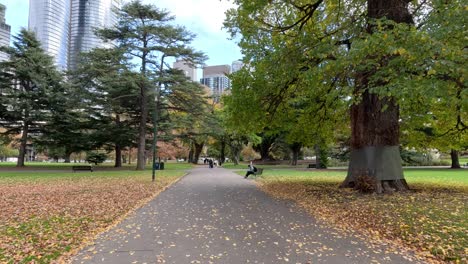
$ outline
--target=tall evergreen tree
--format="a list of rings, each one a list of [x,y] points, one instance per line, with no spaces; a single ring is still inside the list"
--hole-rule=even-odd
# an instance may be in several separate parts
[[[183,59],[194,64],[198,64],[202,62],[205,57],[200,53],[196,52],[188,46],[195,36],[185,29],[171,24],[174,18],[166,11],[158,8],[152,5],[145,5],[138,0],[125,4],[119,12],[119,20],[118,25],[114,28],[102,30],[99,33],[102,37],[111,40],[116,41],[118,46],[124,49],[127,56],[137,62],[139,69],[140,78],[137,84],[139,88],[139,103],[140,117],[138,137],[137,170],[143,170],[145,166],[145,154],[146,146],[147,124],[149,120],[150,101],[160,95],[154,94],[164,82],[161,78],[164,78],[164,69],[168,68],[165,58],[174,57]]]
[[[59,107],[64,98],[64,88],[61,84],[62,79],[62,75],[55,66],[52,58],[44,52],[34,34],[34,33],[23,29],[14,39],[13,47],[9,48],[4,47],[1,49],[9,55],[10,61],[0,62],[0,118],[1,126],[6,128],[5,134],[12,134],[21,135],[20,142],[20,146],[17,166],[20,167],[24,166],[26,147],[28,140],[32,140],[34,135],[40,135],[43,131],[44,125],[51,119],[53,109]]]
[[[81,121],[82,125],[89,133],[88,137],[92,139],[92,148],[98,148],[103,147],[107,149],[115,151],[115,167],[122,167],[122,150],[133,146],[135,141],[138,121],[138,99],[138,88],[136,84],[138,81],[138,75],[130,70],[131,64],[124,55],[121,49],[105,49],[97,48],[86,53],[83,53],[75,71],[70,73],[72,84],[79,91],[82,98],[83,111],[86,114],[87,118]]]

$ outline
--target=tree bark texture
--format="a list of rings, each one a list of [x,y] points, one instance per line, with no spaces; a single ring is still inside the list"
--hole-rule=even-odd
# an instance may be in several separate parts
[[[124,152],[123,154],[121,150],[121,155],[122,159],[121,159],[123,164],[126,164],[127,162],[127,157]]]
[[[234,165],[238,165],[239,164],[240,156],[241,151],[243,146],[242,143],[238,143],[235,141],[229,144],[230,149],[233,159]]]
[[[451,160],[451,168],[454,169],[460,169],[461,167],[459,162],[459,158],[458,151],[453,149],[451,149],[451,154],[450,152]]]
[[[296,166],[302,146],[300,143],[293,143],[295,144],[291,144],[290,147],[292,154],[292,160],[291,165]]]
[[[27,141],[29,130],[29,121],[24,121],[23,129],[22,134],[20,141],[20,146],[18,158],[17,163],[17,167],[24,167],[25,165],[25,159],[26,151]]]
[[[189,162],[187,163],[191,163],[193,162],[194,150],[194,145],[193,141],[192,142],[191,140],[190,147],[187,160]]]
[[[137,152],[137,165],[136,169],[139,170],[144,170],[145,168],[145,162],[146,140],[146,126],[148,117],[147,98],[146,92],[146,88],[143,82],[140,86],[140,107],[141,113],[139,125],[138,147]]]
[[[392,97],[385,97],[381,98],[377,95],[369,92],[369,77],[376,73],[376,69],[371,69],[364,72],[357,72],[355,81],[356,85],[355,92],[356,96],[361,95],[361,100],[356,104],[351,107],[351,127],[352,131],[351,144],[351,158],[347,176],[341,187],[355,187],[358,185],[357,181],[363,176],[368,176],[373,179],[374,189],[376,193],[399,191],[403,191],[408,189],[403,173],[399,149],[399,108],[395,101]],[[368,0],[368,17],[377,19],[385,17],[398,23],[412,23],[412,18],[408,10],[408,1],[398,0]],[[373,24],[369,23],[368,30],[371,34],[373,30]]]
[[[120,144],[116,144],[115,147],[115,163],[114,167],[118,168],[122,167],[122,150],[120,146]]]
[[[192,162],[193,164],[197,164],[199,159],[199,157],[203,149],[204,143],[205,142],[200,143],[194,142],[194,158]]]
[[[262,137],[262,142],[259,144],[253,147],[255,151],[259,152],[261,156],[261,160],[265,161],[267,160],[271,160],[270,151],[271,147],[273,144],[276,138],[275,137],[271,137],[266,136]]]
[[[322,164],[320,154],[320,147],[317,143],[315,146],[314,144],[315,158],[315,168],[318,169],[322,168]]]
[[[71,154],[74,153],[68,150],[65,151],[64,163],[71,163]]]
[[[220,166],[224,163],[225,159],[225,155],[226,143],[223,139],[221,142],[220,155],[219,160],[219,164]]]

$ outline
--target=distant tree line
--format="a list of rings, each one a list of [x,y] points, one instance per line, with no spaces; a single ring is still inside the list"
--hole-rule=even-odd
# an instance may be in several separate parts
[[[188,145],[193,144],[198,134],[207,132],[193,126],[206,127],[210,114],[207,94],[199,84],[189,81],[180,70],[172,69],[168,63],[168,59],[173,58],[181,59],[194,66],[201,66],[207,57],[189,46],[195,36],[184,28],[173,24],[174,17],[167,12],[152,5],[146,5],[137,0],[124,5],[118,12],[119,19],[116,27],[97,30],[96,34],[106,41],[113,42],[113,48],[98,48],[82,54],[76,68],[66,72],[59,71],[54,64],[53,58],[45,53],[34,33],[24,29],[16,36],[12,47],[2,47],[1,50],[7,53],[11,59],[0,63],[0,132],[5,144],[14,137],[19,141],[19,152],[17,166],[24,166],[27,143],[33,143],[37,148],[50,153],[61,152],[66,162],[70,162],[71,153],[101,149],[115,152],[115,167],[122,167],[122,151],[132,148],[137,148],[137,170],[144,169],[146,159],[150,156],[151,140],[170,142],[176,139]]]

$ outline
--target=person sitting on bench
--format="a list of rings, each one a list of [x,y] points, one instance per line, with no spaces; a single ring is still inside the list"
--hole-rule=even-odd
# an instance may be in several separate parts
[[[255,172],[257,171],[257,168],[254,166],[253,165],[252,160],[248,166],[249,169],[248,169],[246,174],[244,178],[247,178],[249,175],[254,174],[255,176]]]

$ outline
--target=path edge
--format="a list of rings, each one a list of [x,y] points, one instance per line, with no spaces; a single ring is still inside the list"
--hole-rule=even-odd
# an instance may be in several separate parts
[[[82,241],[78,247],[67,252],[52,262],[55,263],[71,263],[73,257],[77,255],[80,251],[93,244],[96,239],[101,235],[107,232],[111,229],[115,227],[128,217],[139,209],[146,205],[153,200],[157,198],[160,194],[168,189],[190,174],[191,170],[185,173],[185,174],[171,182],[166,186],[159,191],[135,204],[129,211],[122,215],[116,218],[109,226],[102,228],[97,229],[94,235],[86,238]]]

